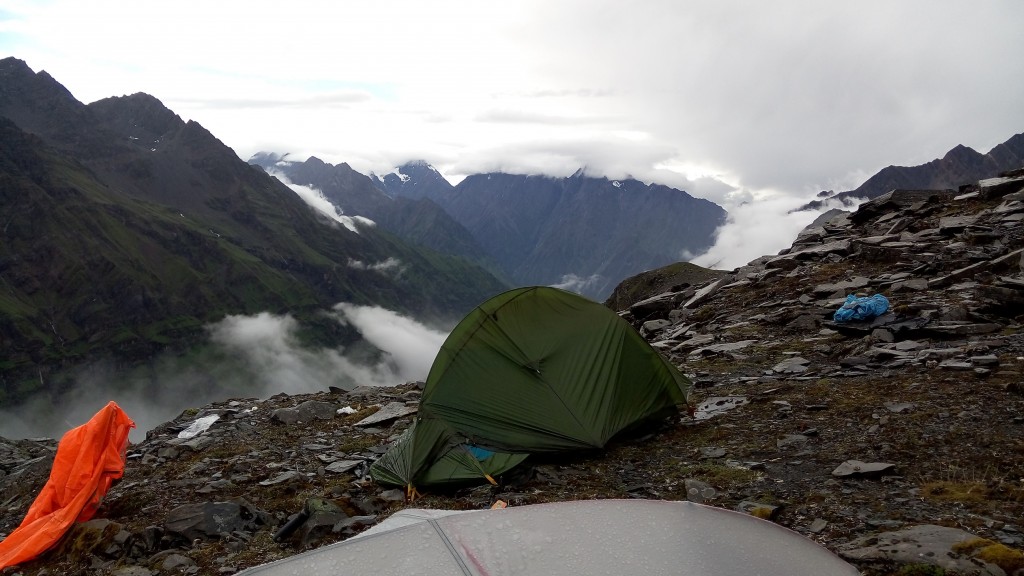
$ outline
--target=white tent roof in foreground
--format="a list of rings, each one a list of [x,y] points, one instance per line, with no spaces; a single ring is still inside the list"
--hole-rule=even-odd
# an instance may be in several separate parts
[[[585,500],[485,510],[439,517],[427,510],[403,516],[421,521],[337,543],[239,573],[248,576],[371,574],[378,576],[437,575],[472,576],[579,576],[669,575],[690,576],[856,576],[859,571],[814,542],[776,524],[741,513],[685,502],[637,500]]]

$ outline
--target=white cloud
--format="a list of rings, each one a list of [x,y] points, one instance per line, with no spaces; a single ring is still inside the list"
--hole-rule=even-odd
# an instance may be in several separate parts
[[[389,355],[394,361],[397,376],[400,382],[425,379],[436,354],[447,337],[447,333],[426,326],[410,318],[380,307],[360,306],[341,302],[334,309],[340,318],[356,327],[366,340]]]
[[[391,274],[396,276],[401,274],[406,269],[400,260],[392,257],[379,262],[368,264],[360,260],[349,258],[347,265],[351,268],[359,270],[368,270],[378,272],[382,274]]]
[[[740,191],[733,196],[727,208],[729,215],[726,223],[716,231],[715,244],[707,252],[689,260],[695,264],[710,268],[729,270],[743,265],[762,256],[774,254],[791,246],[798,233],[815,219],[822,211],[792,211],[807,202],[801,199],[769,192],[754,193],[749,191]]]
[[[150,365],[127,372],[107,363],[96,363],[76,374],[72,388],[57,403],[43,396],[15,410],[0,410],[0,436],[11,438],[47,436],[55,438],[84,422],[109,401],[115,400],[139,426],[132,434],[133,442],[143,438],[146,431],[177,416],[187,408],[196,408],[232,397],[265,398],[278,393],[298,394],[322,391],[333,385],[348,388],[360,385],[391,386],[424,379],[447,334],[387,309],[340,303],[327,313],[337,321],[353,326],[373,348],[364,344],[345,349],[305,347],[298,338],[299,323],[291,316],[263,313],[252,316],[229,316],[207,328],[214,353],[200,358],[166,355],[155,359]]]
[[[596,274],[584,277],[579,276],[575,274],[562,275],[560,282],[552,285],[552,287],[578,293],[583,293],[588,290],[601,286],[607,281],[603,276]]]
[[[333,220],[339,223],[352,232],[359,233],[358,226],[376,226],[375,222],[368,218],[356,215],[350,216],[340,213],[338,208],[326,198],[320,189],[291,182],[283,173],[277,170],[271,169],[267,172],[278,179],[292,190],[309,205]]]
[[[210,328],[212,341],[235,353],[243,355],[249,365],[253,366],[261,381],[260,388],[267,395],[277,392],[299,393],[323,390],[329,385],[348,387],[355,385],[391,386],[410,381],[425,379],[431,362],[448,334],[428,327],[410,318],[383,308],[340,303],[333,308],[332,318],[355,327],[366,341],[380,350],[382,356],[370,364],[362,357],[357,358],[340,349],[312,349],[301,346],[296,337],[298,326],[296,320],[288,315],[280,316],[264,313],[254,316],[230,316]]]
[[[1024,18],[1024,4],[1014,0],[929,2],[924,0],[823,5],[812,0],[767,3],[652,0],[635,5],[610,0],[522,1],[509,4],[456,0],[343,3],[297,0],[286,9],[256,1],[133,3],[123,0],[19,2],[3,1],[0,48],[55,76],[83,101],[140,91],[154,94],[183,117],[197,120],[245,158],[259,150],[290,150],[382,174],[406,159],[425,158],[454,179],[468,171],[496,167],[564,175],[581,167],[674,185],[681,180],[668,166],[708,166],[732,186],[802,196],[868,175],[887,165],[926,163],[960,142],[984,151],[1024,128],[1024,60],[1016,57],[1024,48],[1017,26]]]
[[[332,349],[314,350],[303,348],[296,338],[297,323],[290,315],[278,316],[267,313],[262,313],[255,316],[229,316],[209,329],[211,340],[231,353],[240,355],[259,378],[258,387],[260,391],[275,390],[292,394],[322,390],[330,385],[348,387],[348,377],[353,371],[361,378],[377,378],[375,371],[353,365],[343,356],[342,351]]]

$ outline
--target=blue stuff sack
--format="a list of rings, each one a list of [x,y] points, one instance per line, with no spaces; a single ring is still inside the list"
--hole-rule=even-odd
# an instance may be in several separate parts
[[[889,302],[882,294],[876,294],[869,297],[863,297],[859,298],[854,295],[848,295],[844,304],[834,313],[833,318],[834,322],[843,322],[870,319],[884,314],[889,308]]]

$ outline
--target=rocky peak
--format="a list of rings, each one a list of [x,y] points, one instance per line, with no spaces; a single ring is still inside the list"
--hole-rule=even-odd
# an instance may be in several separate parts
[[[855,189],[835,194],[832,198],[850,206],[854,205],[854,199],[865,198],[872,199],[894,189],[927,189],[954,188],[1002,171],[1011,170],[1024,166],[1024,132],[1011,137],[1005,142],[996,146],[988,154],[982,154],[965,145],[957,145],[940,158],[918,166],[888,166],[871,177]],[[800,209],[818,209],[823,205],[821,199],[809,203]]]
[[[94,121],[85,106],[76,100],[68,90],[45,71],[34,73],[24,61],[10,57],[0,60],[0,116],[8,117],[25,131],[39,135],[46,139],[54,139],[72,144],[85,139],[77,130],[77,126],[90,124]]]
[[[959,144],[948,151],[940,161],[963,161],[974,160],[982,155],[974,149],[961,144]]]
[[[153,96],[143,93],[138,93],[128,96],[106,98],[87,105],[107,126],[123,137],[143,146],[157,144],[162,137],[181,128],[185,123],[179,116],[164,106],[162,102]]]

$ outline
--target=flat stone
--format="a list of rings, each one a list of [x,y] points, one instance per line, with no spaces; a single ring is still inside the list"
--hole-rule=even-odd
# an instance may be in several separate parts
[[[268,486],[297,481],[305,481],[306,479],[305,475],[296,471],[288,471],[277,474],[279,475],[272,478],[259,482],[259,485],[264,486]]]
[[[921,525],[894,531],[878,533],[856,540],[840,552],[840,556],[848,560],[859,561],[878,561],[900,564],[924,564],[936,566],[960,574],[1006,575],[1003,570],[991,564],[964,555],[957,551],[958,545],[978,538],[974,534],[955,528],[932,525]]]
[[[976,323],[948,324],[934,323],[928,326],[928,330],[946,335],[964,336],[990,334],[1001,331],[1003,327],[1002,325],[993,323]]]
[[[229,501],[188,504],[175,508],[168,513],[164,528],[169,533],[178,535],[190,542],[197,538],[215,538],[238,531],[254,532],[259,526],[267,523],[268,515],[242,498],[236,498]]]
[[[893,292],[910,291],[917,292],[923,291],[928,289],[928,280],[923,278],[912,278],[910,279],[894,282],[890,290]]]
[[[682,298],[682,292],[665,292],[632,304],[629,309],[632,314],[637,318],[641,318],[648,317],[652,314],[666,314],[671,310],[677,307]]]
[[[142,566],[132,565],[134,566],[125,566],[115,569],[110,572],[111,576],[154,576],[156,573]]]
[[[197,452],[202,450],[214,443],[214,439],[209,436],[203,435],[204,436],[199,436],[186,441],[178,445],[181,447],[185,447]]]
[[[212,493],[221,490],[234,487],[237,485],[229,479],[220,479],[218,480],[214,480],[203,487],[196,490],[197,493],[206,494]]]
[[[879,245],[883,243],[898,240],[901,236],[894,234],[889,234],[885,235],[873,236],[857,238],[853,242],[864,244],[873,245]]]
[[[974,366],[969,362],[960,361],[954,360],[946,360],[941,362],[938,366],[938,368],[942,369],[962,371],[967,371],[973,369]]]
[[[770,260],[766,263],[766,267],[773,267],[774,264],[781,263],[786,260],[806,260],[834,253],[844,255],[850,253],[851,241],[845,239],[831,242],[798,250]]]
[[[395,502],[404,502],[406,498],[405,491],[396,488],[383,491],[378,496],[382,499],[386,501]]]
[[[832,471],[832,475],[838,477],[861,476],[875,476],[880,475],[895,469],[895,464],[874,462],[875,463],[867,463],[856,460],[847,460]]]
[[[992,355],[982,355],[980,356],[972,356],[969,360],[972,365],[979,366],[997,366],[1000,364],[998,356]]]
[[[329,464],[325,468],[326,472],[337,473],[342,473],[349,472],[364,462],[361,460],[339,460]]]
[[[717,447],[701,447],[700,449],[701,459],[710,459],[721,458],[725,456],[727,452],[725,448]]]
[[[726,353],[744,349],[757,342],[756,340],[744,340],[736,342],[714,344],[696,349],[690,353],[691,356],[708,355]]]
[[[809,440],[808,436],[801,434],[789,434],[780,439],[777,439],[776,444],[779,449],[795,446],[799,446],[804,444]]]
[[[949,216],[940,218],[939,225],[940,234],[951,234],[959,232],[976,223],[978,219],[978,215],[962,215],[960,216]]]
[[[815,534],[819,534],[824,530],[828,523],[825,519],[817,518],[812,522],[808,528],[808,531]]]
[[[645,337],[662,331],[671,326],[673,324],[669,321],[664,319],[656,319],[647,321],[642,324],[641,333]]]
[[[889,331],[883,328],[877,328],[872,331],[871,335],[874,340],[881,342],[892,343],[895,339],[894,335]]]
[[[400,402],[390,402],[371,415],[354,424],[356,426],[362,427],[392,420],[418,412],[418,406],[410,406]]]
[[[911,351],[918,350],[924,348],[925,344],[912,340],[903,340],[905,341],[898,342],[893,345],[893,348],[900,351]]]
[[[300,422],[309,422],[315,420],[331,420],[336,416],[337,410],[337,406],[331,403],[314,401],[310,400],[302,403],[292,408],[281,408],[274,411],[271,415],[271,419],[285,424],[294,424]]]
[[[869,286],[872,281],[868,278],[859,276],[851,279],[834,283],[822,284],[817,286],[812,290],[816,294],[830,294],[836,292],[848,292],[857,290]]]
[[[897,413],[901,413],[906,411],[911,410],[916,407],[916,404],[908,402],[885,402],[884,405],[889,412]]]
[[[1000,177],[985,179],[978,182],[982,195],[988,198],[996,198],[1006,196],[1021,190],[1024,185],[1024,177]]]
[[[180,568],[185,568],[196,565],[195,561],[188,557],[177,553],[172,553],[165,557],[164,558],[161,564],[161,570],[168,571],[174,571]]]
[[[964,353],[964,348],[954,347],[952,348],[930,348],[917,351],[916,356],[919,359],[944,359],[951,358]]]
[[[702,335],[697,335],[687,340],[682,342],[672,349],[672,351],[678,351],[702,346],[714,342],[716,336],[709,334],[700,334]]]
[[[749,398],[742,396],[726,396],[724,397],[710,397],[701,402],[696,408],[694,412],[694,420],[706,420],[719,415],[727,411],[749,403]]]
[[[733,280],[732,275],[727,275],[711,283],[697,291],[692,298],[685,303],[683,307],[692,309],[700,305],[720,290],[722,286],[726,285]]]
[[[1020,212],[1024,211],[1024,203],[1020,199],[1013,197],[1017,195],[1012,195],[1003,199],[1005,200],[997,207],[993,209],[993,213],[998,214],[1004,214]]]
[[[801,357],[798,356],[789,358],[778,363],[772,368],[773,371],[779,373],[801,373],[806,371],[809,361]]]
[[[1011,267],[1016,263],[1020,261],[1024,254],[1024,248],[1022,248],[1008,253],[992,260],[984,260],[970,265],[950,273],[945,276],[929,280],[929,288],[931,289],[946,286],[967,277],[989,269],[999,270],[1005,267]]]

